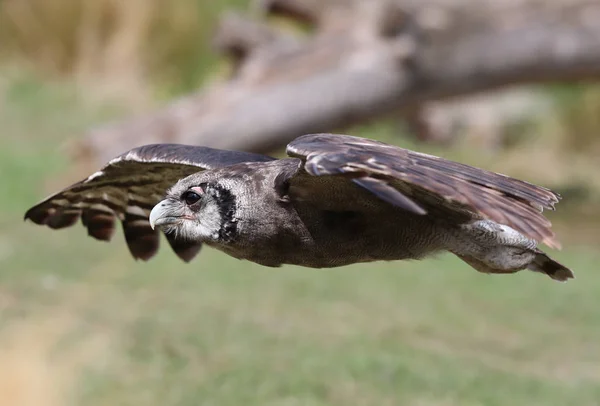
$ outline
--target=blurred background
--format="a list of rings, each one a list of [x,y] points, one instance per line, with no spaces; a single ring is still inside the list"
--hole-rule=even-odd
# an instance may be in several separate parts
[[[491,5],[474,0],[383,1],[241,0],[0,0],[0,405],[518,405],[600,405],[600,315],[597,310],[600,210],[600,75],[600,11],[593,1],[571,0],[548,2],[517,0]],[[311,131],[334,131],[372,138],[489,169],[552,188],[564,196],[556,211],[548,213],[565,249],[550,253],[575,271],[577,279],[564,285],[526,271],[512,276],[483,276],[448,254],[424,261],[365,264],[330,270],[313,270],[287,266],[273,270],[237,260],[206,247],[193,263],[185,266],[166,248],[148,263],[134,262],[119,234],[108,245],[90,239],[82,226],[56,232],[21,221],[25,210],[52,192],[88,175],[109,157],[146,142],[170,141],[248,149],[282,156],[287,140]],[[268,100],[279,100],[282,106],[328,102],[315,110],[278,109]],[[233,136],[214,137],[229,128]],[[393,8],[372,8],[376,2]]]

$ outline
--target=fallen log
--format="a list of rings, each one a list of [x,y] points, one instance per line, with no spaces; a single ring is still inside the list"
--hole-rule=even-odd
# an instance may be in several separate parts
[[[231,57],[235,68],[230,78],[210,85],[198,93],[179,99],[156,111],[92,129],[75,143],[74,154],[79,162],[95,166],[132,147],[155,142],[173,142],[268,153],[304,133],[332,131],[392,114],[414,117],[419,108],[429,102],[519,84],[596,79],[600,77],[600,3],[596,0],[567,0],[552,2],[537,0],[456,0],[262,0],[259,5],[264,14],[284,15],[310,27],[309,33],[279,32],[262,20],[255,20],[240,15],[226,14],[216,32],[214,44],[218,51]]]

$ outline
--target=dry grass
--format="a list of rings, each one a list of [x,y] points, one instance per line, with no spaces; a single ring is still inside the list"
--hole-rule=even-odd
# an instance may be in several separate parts
[[[567,152],[591,155],[592,154],[596,156],[600,153],[600,84],[585,84],[576,86],[566,87],[557,95],[559,99],[559,107],[557,116],[553,119],[549,117],[549,124],[559,132],[562,143],[561,144],[562,150]]]
[[[75,320],[68,308],[63,310],[43,311],[21,320],[4,321],[0,338],[0,404],[14,406],[62,406],[70,404],[77,398],[81,379],[87,369],[93,369],[105,362],[110,353],[108,335],[98,333],[81,335],[61,348],[61,343],[76,331],[80,331],[84,323],[80,320]]]
[[[93,86],[95,93],[116,95],[138,101],[147,101],[151,92],[158,88],[179,91],[198,85],[216,57],[208,52],[209,36],[221,10],[228,7],[246,4],[247,0],[231,0],[215,2],[208,0],[130,0],[126,1],[112,0],[5,0],[0,3],[0,41],[4,60],[18,60],[33,67],[39,72],[46,75],[66,75],[75,78],[87,86]]]
[[[589,84],[584,86],[567,86],[561,91],[549,92],[549,97],[554,99],[555,105],[549,113],[537,118],[521,132],[519,142],[486,161],[484,157],[478,164],[483,165],[492,170],[510,174],[552,187],[558,187],[565,198],[600,203],[600,165],[597,158],[600,153],[600,84]]]

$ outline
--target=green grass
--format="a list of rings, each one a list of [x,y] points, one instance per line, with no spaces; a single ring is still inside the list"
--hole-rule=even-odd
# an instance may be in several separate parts
[[[24,211],[51,191],[47,184],[60,185],[61,172],[68,168],[60,145],[83,129],[118,112],[86,106],[68,87],[42,85],[34,81],[10,81],[0,102],[0,190],[0,404],[25,405],[335,405],[597,405],[600,398],[600,319],[597,303],[600,281],[597,269],[600,255],[592,249],[570,244],[555,257],[573,267],[578,279],[561,285],[539,275],[491,276],[481,275],[450,255],[420,262],[377,263],[330,270],[310,270],[293,267],[270,269],[233,259],[208,248],[192,264],[184,265],[166,248],[148,264],[132,261],[120,234],[109,245],[87,238],[82,227],[56,232],[21,221]]]

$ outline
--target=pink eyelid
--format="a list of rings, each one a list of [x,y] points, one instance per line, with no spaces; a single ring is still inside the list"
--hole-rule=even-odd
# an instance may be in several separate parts
[[[190,188],[190,190],[198,194],[198,195],[202,195],[206,192],[200,187],[194,187]]]

